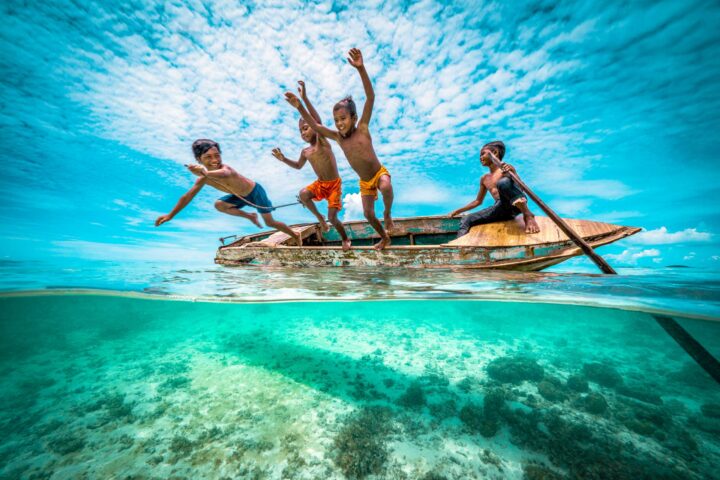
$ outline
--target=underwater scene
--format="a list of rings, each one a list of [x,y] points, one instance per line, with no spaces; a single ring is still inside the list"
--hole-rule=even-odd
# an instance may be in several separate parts
[[[660,326],[657,313],[589,305],[452,298],[335,300],[325,298],[274,303],[222,302],[126,292],[9,291],[0,297],[0,479],[167,479],[505,479],[702,479],[714,477],[720,461],[720,390],[717,384]],[[720,355],[720,326],[712,315],[685,316],[677,312],[670,315],[714,356]]]

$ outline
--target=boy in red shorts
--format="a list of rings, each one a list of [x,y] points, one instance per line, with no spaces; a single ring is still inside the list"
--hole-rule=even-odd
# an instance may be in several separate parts
[[[313,130],[302,117],[299,121],[299,128],[302,139],[311,145],[303,149],[298,160],[294,161],[286,158],[279,148],[273,149],[272,153],[279,160],[293,168],[301,169],[308,161],[319,179],[301,190],[299,196],[301,201],[318,219],[321,229],[325,232],[329,231],[329,227],[323,217],[319,212],[313,201],[328,200],[328,218],[331,224],[335,227],[342,239],[342,248],[345,252],[350,249],[351,243],[342,223],[338,218],[338,213],[342,206],[342,181],[339,175],[336,160],[330,145],[326,138]],[[321,120],[319,115],[312,105],[307,96],[304,81],[299,81],[299,93],[308,110],[317,123],[321,125]]]

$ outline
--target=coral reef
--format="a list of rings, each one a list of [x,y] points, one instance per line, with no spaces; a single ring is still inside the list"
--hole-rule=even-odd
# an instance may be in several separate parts
[[[512,357],[504,357],[498,358],[492,361],[487,365],[486,370],[490,378],[502,383],[519,384],[525,381],[541,381],[545,373],[543,367],[538,364],[536,360],[522,356],[514,356]]]
[[[615,368],[605,363],[585,363],[583,366],[583,373],[589,380],[603,386],[612,388],[619,385],[624,381]]]
[[[389,409],[381,407],[366,407],[350,415],[346,420],[334,439],[333,444],[337,452],[334,461],[346,476],[353,479],[361,479],[373,474],[379,475],[383,472],[388,456],[387,443],[387,436],[392,430],[392,414]]]

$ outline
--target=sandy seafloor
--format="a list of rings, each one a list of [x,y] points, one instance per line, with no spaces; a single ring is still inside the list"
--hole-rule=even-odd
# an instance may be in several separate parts
[[[116,294],[59,293],[0,296],[0,478],[104,479],[193,478],[272,479],[339,479],[598,478],[713,478],[720,463],[720,388],[646,313],[584,306],[461,300],[253,303],[214,303],[141,298]],[[715,355],[720,354],[720,322],[675,317]]]

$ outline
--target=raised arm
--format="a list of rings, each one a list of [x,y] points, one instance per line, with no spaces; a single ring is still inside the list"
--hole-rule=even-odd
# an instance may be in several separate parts
[[[338,132],[317,123],[317,122],[308,112],[297,97],[291,92],[285,92],[285,98],[290,104],[297,109],[303,118],[314,131],[319,134],[326,137],[331,138],[337,141],[339,138]]]
[[[299,158],[296,162],[284,156],[279,147],[272,150],[273,156],[287,165],[298,170],[302,168],[307,161],[307,157],[302,152]]]
[[[368,125],[372,114],[375,96],[371,81],[365,68],[361,50],[354,48],[349,51],[347,61],[358,70],[362,81],[366,97],[366,100],[363,109],[362,115],[359,121],[359,124]]]
[[[306,89],[304,81],[298,81],[299,86],[298,91],[302,100],[305,104],[310,115],[315,119],[318,124],[322,124],[321,118],[307,96]]]
[[[175,206],[169,214],[162,215],[156,219],[155,224],[156,227],[161,225],[169,221],[191,202],[198,192],[202,189],[206,182],[206,179],[201,177],[197,179],[192,187],[184,194],[180,198]]]
[[[486,194],[487,190],[481,179],[480,188],[476,199],[472,201],[463,207],[455,210],[448,215],[451,217],[453,217],[462,213],[466,211],[471,210],[482,204],[483,201]]]

